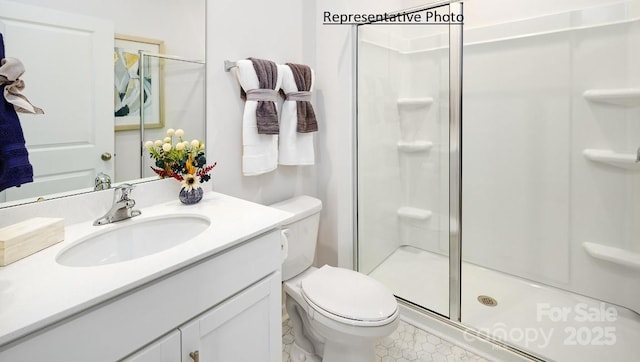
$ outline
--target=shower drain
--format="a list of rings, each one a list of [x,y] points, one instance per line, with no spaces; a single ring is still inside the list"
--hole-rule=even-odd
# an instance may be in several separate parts
[[[483,295],[481,295],[477,297],[477,300],[482,304],[486,306],[494,307],[495,306],[498,304],[497,300],[489,296]]]

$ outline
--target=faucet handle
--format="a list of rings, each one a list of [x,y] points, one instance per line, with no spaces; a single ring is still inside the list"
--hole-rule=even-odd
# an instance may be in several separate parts
[[[115,199],[118,199],[118,191],[120,191],[120,195],[119,200],[128,200],[130,196],[131,192],[135,187],[134,185],[126,183],[125,183],[115,187]]]
[[[111,179],[109,175],[105,173],[101,172],[99,172],[96,176],[94,182],[95,183],[94,190],[99,191],[97,190],[102,190],[111,188]]]

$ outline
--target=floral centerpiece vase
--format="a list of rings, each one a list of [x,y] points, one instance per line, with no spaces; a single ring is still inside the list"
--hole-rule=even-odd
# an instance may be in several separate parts
[[[151,167],[153,171],[162,178],[171,177],[181,182],[182,187],[179,193],[179,198],[181,202],[188,205],[198,203],[203,197],[204,192],[200,184],[208,181],[212,178],[209,174],[216,164],[206,165],[205,147],[204,143],[196,139],[189,142],[184,140],[184,131],[180,129],[177,130],[169,129],[164,140],[148,141],[145,144],[151,158],[155,160],[155,167]]]

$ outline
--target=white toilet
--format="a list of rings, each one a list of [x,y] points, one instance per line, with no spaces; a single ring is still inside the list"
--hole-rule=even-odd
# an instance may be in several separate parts
[[[397,328],[399,321],[399,312],[397,303],[392,293],[379,282],[363,274],[350,270],[326,265],[318,269],[311,266],[314,260],[320,214],[322,204],[320,200],[307,196],[300,196],[270,206],[292,213],[292,217],[286,221],[282,229],[283,239],[283,253],[282,276],[286,299],[286,310],[292,322],[295,341],[290,352],[291,361],[358,362],[370,362],[375,360],[374,346],[379,339],[389,335]]]

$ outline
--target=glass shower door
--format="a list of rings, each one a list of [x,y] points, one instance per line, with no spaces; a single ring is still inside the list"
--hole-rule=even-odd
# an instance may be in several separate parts
[[[357,249],[358,270],[371,276],[385,285],[399,298],[445,316],[449,316],[449,155],[449,25],[396,25],[371,24],[358,26],[357,163]],[[449,14],[449,5],[430,10]]]

